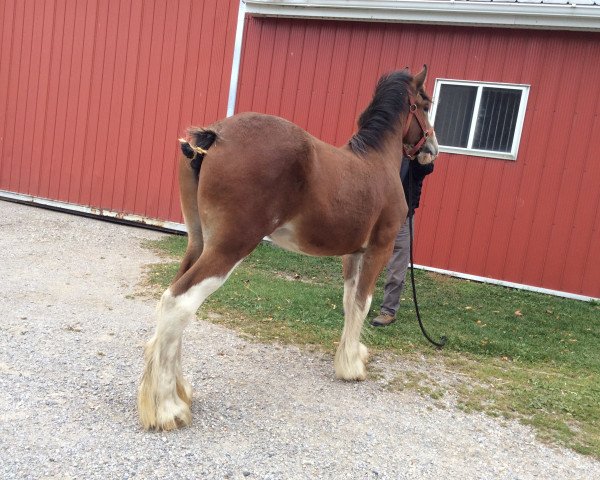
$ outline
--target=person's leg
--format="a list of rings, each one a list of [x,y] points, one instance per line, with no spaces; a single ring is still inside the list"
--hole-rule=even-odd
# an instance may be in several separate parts
[[[407,219],[396,236],[393,252],[387,266],[386,283],[384,289],[384,296],[380,311],[381,314],[372,321],[373,326],[383,326],[388,325],[394,322],[396,313],[399,307],[400,297],[403,291],[405,282],[405,278],[410,258],[410,231],[407,217]]]

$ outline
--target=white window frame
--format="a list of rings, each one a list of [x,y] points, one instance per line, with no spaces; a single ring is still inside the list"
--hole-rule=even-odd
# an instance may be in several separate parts
[[[435,126],[435,121],[437,110],[437,103],[442,85],[446,84],[477,87],[477,93],[473,111],[473,116],[467,146],[472,145],[483,87],[494,87],[498,88],[520,90],[522,93],[514,133],[512,147],[510,152],[503,152],[483,150],[450,146],[439,145],[439,151],[449,153],[477,156],[511,160],[516,160],[520,143],[529,93],[530,85],[518,84],[458,80],[441,78],[436,79],[433,98],[434,100],[430,116],[432,124]]]

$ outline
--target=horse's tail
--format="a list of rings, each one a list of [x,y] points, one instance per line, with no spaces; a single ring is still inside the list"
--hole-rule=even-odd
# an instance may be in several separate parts
[[[196,175],[198,175],[200,170],[202,161],[208,150],[216,140],[218,136],[215,131],[192,126],[188,131],[188,135],[192,140],[189,142],[182,138],[179,139],[181,146],[182,152],[187,158],[191,159],[191,167],[196,171]]]

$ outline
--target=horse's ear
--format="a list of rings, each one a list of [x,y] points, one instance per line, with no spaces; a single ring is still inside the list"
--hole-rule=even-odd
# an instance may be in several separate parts
[[[424,85],[427,77],[427,72],[428,68],[426,64],[425,64],[422,71],[416,75],[415,74],[414,80],[415,86],[418,90],[419,89],[423,88]]]

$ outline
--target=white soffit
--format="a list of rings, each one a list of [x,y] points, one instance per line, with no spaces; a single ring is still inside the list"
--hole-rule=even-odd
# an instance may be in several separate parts
[[[317,1],[295,0],[245,0],[247,13],[257,16],[328,19],[334,20],[396,22],[400,23],[417,23],[519,28],[535,28],[546,29],[600,31],[600,6],[596,0],[575,0],[568,3],[564,0],[534,0],[514,2],[463,0],[456,1],[452,0],[325,0]]]

